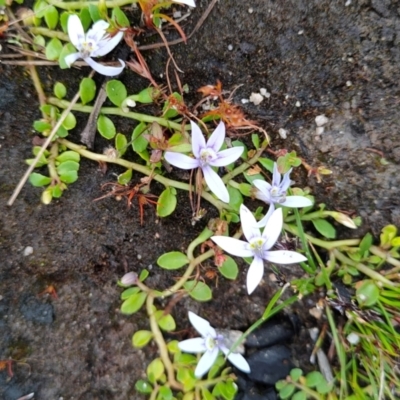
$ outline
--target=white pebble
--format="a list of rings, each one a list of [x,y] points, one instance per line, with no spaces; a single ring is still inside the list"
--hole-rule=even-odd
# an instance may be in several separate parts
[[[248,10],[248,11],[251,15],[254,11],[254,10],[251,6]]]
[[[228,45],[228,50],[231,51],[233,50],[233,45],[229,44],[231,45]]]
[[[316,129],[316,135],[322,135],[322,134],[324,131],[324,127],[322,126],[318,126]]]
[[[137,259],[140,260],[142,259],[142,255],[141,254],[137,254]]]
[[[345,4],[345,7],[347,7],[351,5],[351,0],[347,0]]]
[[[173,18],[177,19],[182,17],[182,15],[181,11],[175,11],[173,14]]]
[[[304,30],[300,30],[298,33],[298,35],[302,35],[304,32]]]
[[[259,93],[252,93],[249,99],[249,101],[253,103],[254,105],[258,105],[263,101],[264,97]]]
[[[260,94],[266,98],[269,98],[270,97],[270,93],[268,92],[266,88],[261,88],[260,90]]]
[[[352,82],[351,81],[347,81],[346,84],[346,86],[351,87],[352,86]]]
[[[32,254],[33,252],[33,247],[29,246],[28,246],[24,249],[23,254],[24,256],[28,256]]]
[[[295,105],[297,106],[295,107],[300,107],[301,105],[300,101],[297,101]]]
[[[280,137],[283,139],[286,139],[287,137],[287,131],[285,129],[281,128],[280,128],[278,132]]]
[[[249,101],[249,99],[244,98],[242,99],[241,100],[242,105],[243,104],[247,104]]]
[[[319,127],[327,124],[329,120],[328,119],[325,115],[320,115],[316,117],[315,120],[316,125],[319,126]]]

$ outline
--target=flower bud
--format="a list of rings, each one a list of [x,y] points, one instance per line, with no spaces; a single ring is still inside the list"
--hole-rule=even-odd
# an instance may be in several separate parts
[[[121,278],[121,284],[125,286],[131,286],[136,284],[138,280],[138,276],[137,273],[133,272],[130,272],[126,274]]]
[[[330,216],[332,217],[338,222],[347,227],[351,229],[357,229],[357,227],[355,223],[351,218],[344,214],[339,212],[332,212],[326,211],[325,214]]]

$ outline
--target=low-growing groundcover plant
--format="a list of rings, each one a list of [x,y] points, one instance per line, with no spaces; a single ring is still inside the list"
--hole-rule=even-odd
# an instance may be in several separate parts
[[[117,0],[93,2],[79,1],[37,0],[26,22],[32,40],[29,46],[64,69],[78,64],[80,57],[97,72],[107,76],[138,73],[152,84],[137,93],[130,93],[121,80],[109,79],[103,88],[98,87],[90,74],[82,79],[71,102],[67,98],[68,87],[58,81],[54,86],[54,96],[45,95],[36,74],[31,72],[35,85],[40,95],[42,118],[34,122],[34,129],[47,138],[45,145],[33,147],[34,158],[26,161],[38,171],[29,174],[31,184],[42,189],[42,202],[48,204],[62,196],[67,188],[77,180],[81,157],[104,163],[114,163],[122,168],[108,195],[126,197],[129,204],[137,198],[140,208],[153,201],[159,218],[168,218],[177,207],[177,191],[187,191],[188,199],[202,198],[218,211],[218,218],[210,220],[198,201],[192,203],[194,224],[202,222],[206,227],[188,246],[185,252],[175,250],[158,256],[157,264],[177,279],[171,287],[154,289],[145,284],[150,271],[132,272],[121,278],[121,312],[126,315],[146,313],[150,329],[133,332],[132,343],[134,347],[141,348],[154,341],[160,353],[147,367],[146,378],[135,383],[136,390],[152,399],[234,399],[238,391],[232,366],[247,374],[251,369],[242,351],[246,336],[272,316],[302,298],[318,291],[326,293],[318,306],[326,312],[331,338],[320,336],[315,351],[321,350],[322,341],[332,341],[337,355],[332,364],[333,378],[322,368],[306,374],[297,368],[275,386],[281,399],[394,399],[399,397],[398,359],[400,340],[398,329],[400,299],[399,262],[400,237],[395,226],[385,226],[377,243],[368,233],[364,238],[337,240],[333,220],[354,230],[361,221],[340,212],[326,210],[325,204],[318,204],[307,188],[292,187],[291,170],[306,163],[293,152],[282,152],[276,161],[264,156],[270,141],[261,128],[246,119],[239,107],[224,97],[220,82],[199,89],[211,106],[211,110],[196,115],[185,102],[183,94],[165,90],[156,83],[134,40],[141,30],[134,29],[121,7],[132,5],[132,0]],[[235,333],[236,340],[227,339],[230,326],[214,328],[203,317],[188,309],[188,318],[202,337],[168,341],[163,333],[177,330],[173,311],[162,309],[160,300],[172,298],[176,301],[186,295],[199,302],[213,301],[213,289],[192,274],[200,264],[207,261],[215,264],[221,277],[236,285],[239,268],[246,268],[248,296],[254,292],[264,277],[264,268],[279,273],[279,264],[289,264],[305,273],[301,279],[291,279],[270,299],[262,316],[244,333]],[[90,115],[99,134],[111,143],[103,155],[68,140],[69,133],[76,128],[76,112]],[[163,19],[171,22],[185,40],[185,34],[167,10],[171,3],[154,0],[139,0],[138,4],[143,13],[144,29],[154,29],[162,36]],[[136,58],[118,61],[119,66],[103,64],[123,37]],[[135,104],[159,106],[159,116],[135,111]],[[131,132],[120,132],[117,116],[132,121]],[[286,238],[299,237],[298,248],[285,248]],[[334,286],[339,280],[346,286],[349,296],[343,296]],[[192,170],[192,180],[180,179],[179,169]],[[240,140],[234,138],[237,129],[247,129],[248,136]],[[96,104],[101,92],[105,93],[109,106]],[[155,180],[165,188],[160,193],[153,193]],[[335,312],[347,317],[344,325],[335,317]],[[193,8],[194,1],[174,1]],[[249,267],[238,264],[236,257],[243,258]],[[166,8],[166,14],[160,14],[160,8]],[[134,155],[126,156],[128,147]]]

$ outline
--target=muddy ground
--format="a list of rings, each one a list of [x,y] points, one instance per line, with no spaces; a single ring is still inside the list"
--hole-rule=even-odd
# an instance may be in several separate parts
[[[23,160],[30,157],[33,135],[32,122],[39,117],[37,98],[29,78],[22,68],[0,65],[0,360],[13,358],[13,377],[6,369],[0,370],[0,398],[11,400],[34,391],[37,399],[140,399],[134,390],[135,380],[143,377],[146,366],[155,354],[156,346],[134,351],[130,342],[133,332],[147,327],[144,313],[129,318],[119,313],[119,289],[115,283],[126,271],[152,268],[148,284],[161,289],[172,282],[173,275],[156,268],[156,260],[163,252],[184,249],[206,223],[191,226],[191,213],[185,194],[181,194],[177,212],[169,218],[158,221],[152,208],[146,209],[144,226],[140,226],[137,207],[127,211],[125,203],[109,199],[93,203],[102,193],[99,187],[123,171],[111,166],[105,175],[95,163],[82,160],[79,180],[58,200],[47,206],[40,204],[40,190],[27,184],[12,207],[5,204],[26,168]],[[332,209],[352,211],[363,218],[363,227],[346,235],[356,237],[371,229],[376,235],[384,225],[390,223],[400,226],[399,174],[400,152],[399,132],[400,32],[400,2],[393,0],[289,0],[285,1],[255,0],[245,2],[220,0],[188,44],[171,47],[177,62],[184,73],[179,77],[193,90],[188,103],[195,104],[200,98],[193,93],[198,87],[221,80],[227,91],[241,84],[233,98],[237,102],[264,87],[272,94],[259,105],[244,104],[247,115],[271,133],[273,150],[284,148],[297,151],[311,166],[328,166],[334,173],[318,184],[315,177],[300,173],[295,176],[298,182],[310,186],[318,201],[326,203]],[[186,312],[190,309],[209,319],[214,326],[244,329],[260,316],[275,287],[264,282],[251,297],[246,295],[244,284],[246,267],[235,284],[221,278],[212,303],[199,304],[184,298],[174,312],[180,330],[188,327]],[[293,349],[293,361],[304,368],[309,354],[304,348],[305,328],[315,322],[299,310],[310,305],[306,300],[288,313],[298,313],[302,326],[295,341],[286,343]],[[61,72],[51,68],[44,68],[39,72],[48,92],[56,79],[70,82],[70,96],[77,90],[75,79],[84,75],[79,70]],[[162,49],[143,52],[156,78],[165,72],[166,52]],[[182,27],[189,33],[209,4],[208,0],[197,0],[198,6]],[[315,116],[325,114],[330,120],[322,135],[316,135]],[[144,83],[127,70],[120,78],[131,88]],[[58,299],[41,293],[49,285],[56,287]],[[277,134],[280,128],[286,129],[289,137],[283,141]],[[98,139],[95,149],[101,152],[105,144]],[[34,249],[32,255],[23,255],[28,245]],[[70,138],[77,141],[80,133],[77,129]],[[132,21],[138,21],[138,12],[132,11]],[[133,127],[121,125],[130,133]],[[162,188],[154,185],[155,194]]]

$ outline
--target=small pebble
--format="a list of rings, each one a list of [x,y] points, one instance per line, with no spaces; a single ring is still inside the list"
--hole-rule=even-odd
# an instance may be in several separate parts
[[[351,5],[351,0],[347,0],[345,4],[345,7],[347,7]]]
[[[302,35],[304,32],[304,30],[300,30],[298,33],[298,35]]]
[[[295,107],[300,107],[301,105],[300,101],[297,101],[295,105],[297,106]]]
[[[270,93],[268,92],[266,88],[261,88],[260,90],[260,94],[265,97],[268,98],[270,97]]]
[[[320,115],[316,117],[315,120],[316,125],[319,127],[323,126],[327,124],[329,120],[328,119],[325,115]]]
[[[251,14],[255,11],[254,10],[251,6],[248,10],[249,14]]]
[[[24,249],[23,254],[24,256],[28,256],[32,254],[33,252],[33,247],[29,246],[28,246]]]
[[[137,254],[137,259],[140,260],[142,259],[142,255],[141,254]]]
[[[173,18],[176,19],[181,18],[182,16],[182,15],[181,11],[175,11],[173,14]]]
[[[322,126],[318,126],[316,129],[316,135],[322,135],[324,131],[324,127]]]
[[[241,103],[244,104],[245,104],[249,103],[249,99],[247,99],[243,98],[242,100],[241,98]]]
[[[228,50],[231,51],[233,50],[233,45],[229,44],[231,45],[228,45]]]
[[[286,129],[280,128],[278,132],[279,136],[283,139],[286,139],[287,137],[287,131],[285,130]]]
[[[347,81],[346,84],[346,86],[351,87],[352,86],[352,82],[351,81]]]
[[[249,101],[253,103],[254,105],[258,105],[263,101],[264,97],[259,93],[252,93],[249,99]]]

